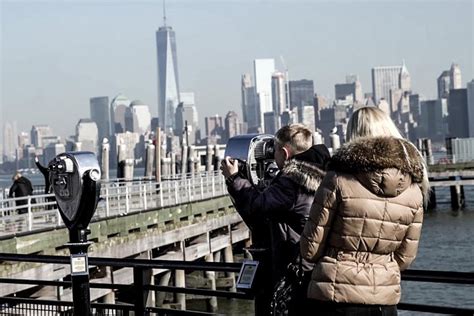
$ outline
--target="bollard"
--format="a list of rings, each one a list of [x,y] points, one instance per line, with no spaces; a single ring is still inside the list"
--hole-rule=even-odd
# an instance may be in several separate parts
[[[126,145],[125,145],[122,140],[121,142],[118,146],[117,157],[117,177],[118,179],[122,179],[125,178],[125,162],[127,157],[126,156]]]
[[[206,171],[209,172],[213,170],[213,150],[212,145],[209,145],[209,143],[206,147]]]
[[[457,211],[465,206],[464,194],[464,190],[463,186],[459,185],[450,186],[451,205],[453,210]],[[451,180],[454,180],[458,177],[450,177]]]
[[[215,145],[214,146],[214,160],[213,158],[214,164],[214,169],[212,170],[216,171],[219,170],[220,166],[220,165],[222,158],[220,155],[219,148],[217,144]]]
[[[340,147],[340,139],[338,134],[337,133],[334,133],[330,134],[330,140],[333,154],[337,149],[341,148]]]
[[[126,181],[130,181],[133,180],[134,168],[134,160],[132,159],[125,159],[124,164],[124,172],[123,179],[124,177]]]
[[[151,179],[153,174],[153,165],[154,159],[155,147],[149,139],[146,144],[146,155],[145,168],[145,172],[144,176],[148,179]]]
[[[109,178],[109,161],[110,149],[110,145],[107,138],[104,138],[102,143],[101,160],[102,158],[101,163],[102,179],[104,180],[108,180]]]
[[[313,145],[323,144],[323,140],[322,135],[319,131],[315,131],[313,134]]]
[[[437,204],[436,199],[436,192],[435,187],[432,187],[431,190],[427,207],[428,210],[432,210],[436,208]]]
[[[181,149],[181,174],[184,175],[188,172],[189,169],[187,168],[188,154],[188,150],[187,146],[183,145]]]
[[[428,165],[432,165],[434,162],[434,160],[432,152],[431,140],[427,138],[423,139],[424,146],[426,153],[426,161]]]
[[[170,168],[171,176],[174,178],[176,174],[177,170],[176,153],[172,152],[170,154]]]
[[[192,146],[188,146],[188,173],[193,174],[195,173],[195,165],[194,160],[195,150],[195,146],[191,145]]]

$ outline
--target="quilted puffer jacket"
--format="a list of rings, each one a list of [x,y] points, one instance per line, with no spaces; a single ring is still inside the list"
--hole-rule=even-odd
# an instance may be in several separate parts
[[[394,305],[400,301],[400,271],[407,268],[415,258],[422,226],[424,197],[428,192],[422,159],[412,144],[405,140],[388,137],[364,138],[346,144],[331,158],[326,175],[317,191],[310,213],[310,217],[304,228],[300,243],[302,257],[315,264],[308,290],[308,296],[314,299],[339,303]]]

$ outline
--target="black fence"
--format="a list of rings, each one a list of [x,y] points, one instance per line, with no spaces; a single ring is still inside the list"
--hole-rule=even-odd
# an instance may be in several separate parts
[[[205,312],[153,307],[147,306],[148,291],[191,294],[207,297],[220,297],[252,300],[254,297],[252,292],[213,290],[197,288],[186,288],[171,286],[152,285],[149,281],[152,269],[158,269],[196,271],[230,272],[239,273],[242,263],[193,262],[165,260],[127,259],[105,258],[92,258],[89,259],[89,266],[107,266],[115,269],[127,267],[133,269],[133,284],[90,283],[90,287],[123,291],[133,296],[130,304],[114,304],[92,303],[91,308],[93,315],[112,315],[116,316],[127,315],[215,315]],[[73,315],[73,301],[40,300],[23,297],[0,297],[0,315]],[[410,270],[402,273],[402,280],[417,282],[430,282],[474,285],[474,273],[415,270]],[[457,315],[474,315],[474,309],[458,307],[449,307],[417,304],[401,303],[397,306],[401,310]],[[60,256],[6,254],[0,253],[0,261],[28,262],[54,264],[70,264],[70,257]],[[23,284],[41,286],[71,287],[71,281],[36,280],[0,278],[0,284]]]

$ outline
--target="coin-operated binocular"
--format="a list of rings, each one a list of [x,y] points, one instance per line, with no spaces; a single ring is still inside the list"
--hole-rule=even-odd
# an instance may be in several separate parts
[[[87,249],[91,243],[87,241],[88,226],[97,206],[100,193],[100,182],[101,174],[99,165],[96,156],[91,152],[66,152],[55,157],[48,165],[49,176],[61,216],[65,224],[69,230],[70,240],[69,246],[71,255],[71,272],[73,289],[74,315],[90,315],[90,297],[88,264]]]
[[[250,181],[257,189],[262,190],[268,186],[278,170],[274,158],[274,136],[265,134],[246,134],[242,135],[238,135],[230,138],[226,146],[225,155],[238,160],[239,174]]]
[[[95,211],[99,199],[100,189],[100,181],[101,174],[99,165],[96,156],[91,152],[68,152],[59,155],[52,160],[48,166],[52,186],[63,221],[69,230],[81,230],[86,229]]]

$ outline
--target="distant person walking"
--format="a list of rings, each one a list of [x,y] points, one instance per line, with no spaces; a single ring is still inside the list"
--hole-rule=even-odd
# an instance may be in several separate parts
[[[33,195],[33,188],[30,180],[22,176],[20,172],[16,172],[12,178],[13,182],[12,186],[10,188],[8,197],[12,198],[18,198]],[[19,206],[28,204],[28,199],[21,199],[16,201],[16,206]],[[18,209],[19,214],[23,214],[28,212],[28,207]]]
[[[52,189],[49,175],[49,171],[47,167],[43,166],[39,161],[39,160],[38,156],[35,156],[35,163],[37,167],[42,174],[44,178],[45,186],[44,190],[44,194],[48,194],[52,193]],[[53,209],[53,203],[50,203],[55,201],[55,197],[46,197],[44,202],[49,203],[44,207],[47,209]]]

